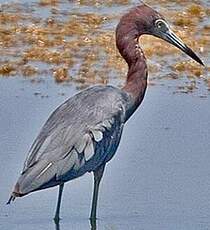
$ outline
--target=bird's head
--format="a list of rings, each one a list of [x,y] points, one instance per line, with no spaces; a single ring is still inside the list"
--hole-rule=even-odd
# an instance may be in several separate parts
[[[193,59],[199,63],[199,64],[204,65],[200,58],[196,55],[192,49],[187,46],[175,33],[171,30],[169,25],[163,16],[153,9],[147,5],[143,4],[143,5],[137,7],[135,11],[133,13],[133,17],[135,17],[136,27],[139,32],[139,35],[146,34],[155,36],[164,40],[175,46],[181,50]]]

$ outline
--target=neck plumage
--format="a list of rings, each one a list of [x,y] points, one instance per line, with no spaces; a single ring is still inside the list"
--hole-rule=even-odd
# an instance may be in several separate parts
[[[116,32],[116,44],[119,51],[122,57],[124,58],[128,65],[128,70],[126,83],[125,85],[122,89],[127,92],[133,97],[135,105],[135,109],[139,106],[142,101],[143,100],[147,85],[147,75],[148,75],[146,62],[145,57],[138,43],[138,40],[141,34],[139,32],[136,28],[135,23],[129,22],[131,23],[123,23],[123,21],[120,22],[118,26]]]

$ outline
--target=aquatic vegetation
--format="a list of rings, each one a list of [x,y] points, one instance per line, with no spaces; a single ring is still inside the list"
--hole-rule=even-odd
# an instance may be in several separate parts
[[[3,75],[12,75],[12,72],[16,71],[15,70],[15,68],[12,64],[8,63],[9,64],[5,64],[1,65],[0,70],[0,74]]]
[[[1,54],[0,65],[0,76],[7,76],[40,77],[44,73],[53,77],[56,83],[67,82],[73,81],[80,87],[85,87],[94,83],[106,84],[113,81],[119,85],[123,83],[127,71],[127,67],[116,50],[114,28],[123,10],[129,8],[131,4],[130,0],[106,1],[84,0],[67,2],[56,0],[40,0],[36,3],[26,6],[20,3],[2,4],[0,14],[0,50]],[[204,58],[204,62],[208,65],[210,48],[210,26],[209,21],[210,9],[202,4],[200,1],[194,1],[190,4],[187,4],[183,1],[176,1],[177,6],[177,10],[174,9],[165,11],[164,7],[170,7],[169,1],[156,1],[152,0],[147,2],[152,5],[157,5],[165,16],[175,25],[174,31],[190,46]],[[144,36],[143,41],[145,54],[149,60],[148,64],[150,69],[151,76],[149,80],[150,85],[157,85],[159,79],[173,80],[176,75],[179,79],[187,78],[202,79],[209,91],[208,71],[191,61],[183,55],[182,62],[180,62],[180,54],[177,49],[155,38]],[[196,91],[197,87],[192,87],[190,82],[189,87],[189,91]],[[183,11],[179,10],[179,6],[183,7]]]
[[[69,80],[68,71],[68,69],[63,67],[55,69],[53,73],[55,80],[57,83]]]

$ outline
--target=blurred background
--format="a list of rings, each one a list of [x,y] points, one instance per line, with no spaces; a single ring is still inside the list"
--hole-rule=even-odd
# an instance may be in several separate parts
[[[147,36],[142,37],[140,41],[148,60],[149,72],[149,86],[143,104],[126,125],[117,154],[107,167],[100,192],[98,230],[135,229],[206,230],[210,229],[210,87],[210,1],[188,1],[146,0],[148,4],[163,14],[176,33],[199,55],[206,65],[204,69],[175,48],[155,38]],[[52,220],[56,202],[57,188],[41,191],[18,200],[10,206],[5,205],[14,184],[22,168],[25,157],[34,139],[51,112],[65,100],[80,90],[95,84],[111,84],[121,87],[125,81],[127,66],[120,56],[115,46],[115,29],[120,17],[132,7],[139,4],[139,0],[77,1],[52,0],[28,1],[0,1],[0,184],[0,230],[10,229],[56,229]],[[87,175],[68,183],[64,191],[60,230],[73,229],[90,229],[88,221],[92,189],[92,175]]]

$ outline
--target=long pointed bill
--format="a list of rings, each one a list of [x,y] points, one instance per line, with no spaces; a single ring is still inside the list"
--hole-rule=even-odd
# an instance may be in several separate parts
[[[201,60],[193,51],[193,50],[188,47],[188,46],[184,44],[182,40],[179,38],[169,29],[168,31],[164,33],[164,35],[163,39],[180,49],[185,53],[191,57],[193,59],[200,64],[204,66],[203,62]]]

